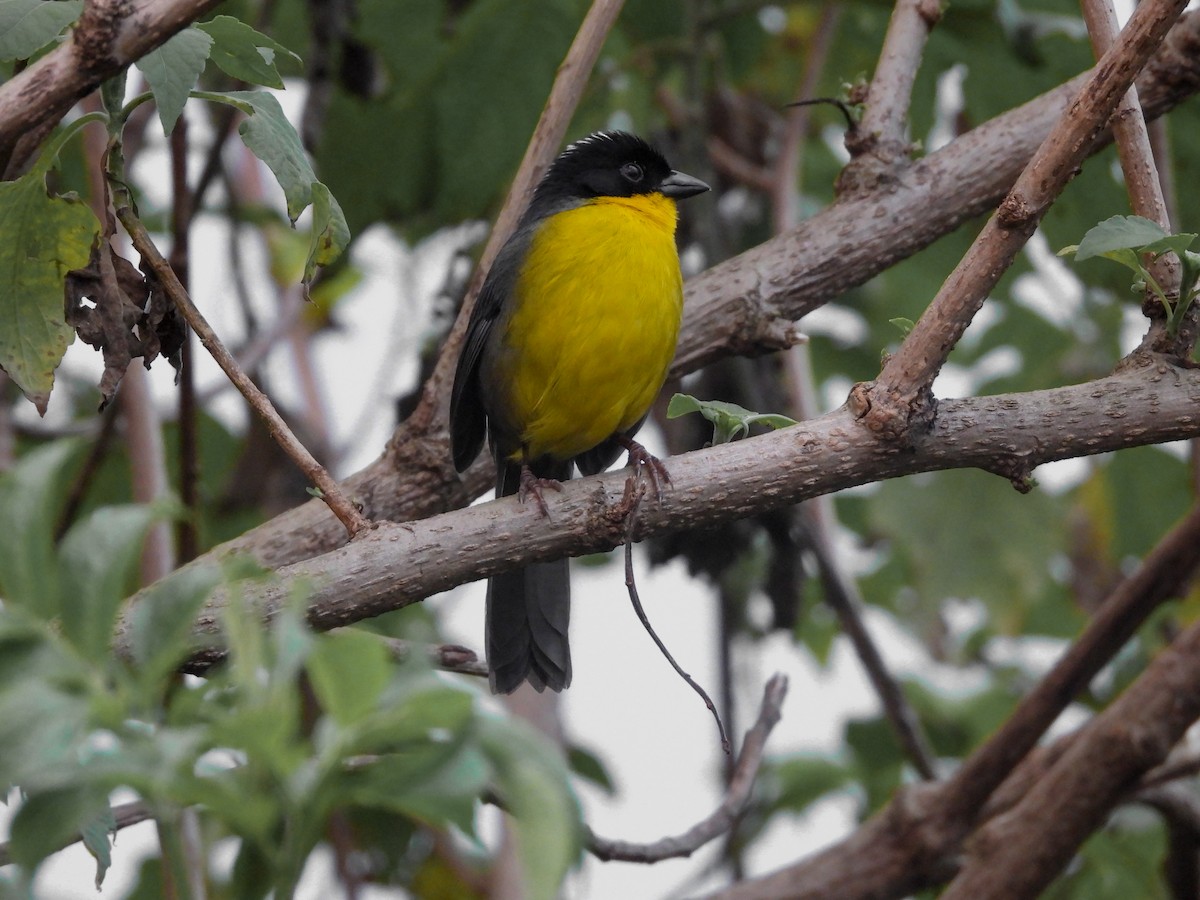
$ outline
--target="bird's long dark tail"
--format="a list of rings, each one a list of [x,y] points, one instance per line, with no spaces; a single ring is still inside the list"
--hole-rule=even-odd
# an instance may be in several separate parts
[[[569,686],[572,674],[568,637],[570,594],[567,559],[532,564],[522,569],[490,577],[488,585],[485,632],[490,685],[494,693],[512,693],[526,679],[535,689],[560,691]],[[497,475],[497,496],[515,495],[520,487],[521,466],[500,462]],[[565,481],[571,476],[570,462],[534,471],[539,477]]]

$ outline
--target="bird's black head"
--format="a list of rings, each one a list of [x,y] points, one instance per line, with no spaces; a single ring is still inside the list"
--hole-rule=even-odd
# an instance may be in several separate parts
[[[595,132],[568,146],[553,163],[536,190],[534,204],[538,205],[564,200],[584,200],[596,197],[628,197],[659,192],[674,199],[682,199],[708,190],[708,186],[699,180],[673,170],[661,154],[640,137],[620,131]]]

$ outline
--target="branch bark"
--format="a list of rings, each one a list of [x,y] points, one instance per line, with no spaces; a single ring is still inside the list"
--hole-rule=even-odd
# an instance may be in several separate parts
[[[1163,364],[1126,370],[1091,383],[1024,394],[942,401],[935,425],[904,450],[880,440],[858,422],[846,407],[788,429],[671,458],[668,462],[672,484],[659,503],[645,505],[640,513],[636,539],[724,522],[855,485],[917,472],[966,467],[979,467],[1024,484],[1033,468],[1043,462],[1200,435],[1200,371]],[[333,552],[280,568],[272,582],[245,586],[242,593],[258,602],[268,619],[286,601],[296,578],[315,584],[308,613],[315,627],[327,629],[400,608],[453,586],[540,560],[608,550],[624,542],[625,532],[622,501],[627,473],[619,471],[569,482],[549,499],[550,518],[510,497],[403,525],[383,524]],[[199,622],[202,631],[215,632],[222,598],[216,596]],[[117,636],[117,648],[123,648],[127,629],[124,619]]]
[[[967,851],[992,857],[977,867],[980,878],[955,897],[1027,897],[1025,855],[996,857],[1009,851],[996,843],[1016,839],[1021,827],[1041,834],[1022,846],[1032,857],[1056,840],[1056,855],[1041,871],[1066,864],[1088,821],[1093,828],[1102,812],[1128,796],[1138,777],[1162,760],[1194,717],[1188,704],[1195,704],[1200,715],[1200,689],[1179,670],[1200,668],[1200,654],[1191,650],[1199,625],[1176,641],[1124,695],[1087,727],[1031,754],[1029,750],[1046,728],[1149,613],[1193,577],[1200,560],[1200,507],[1195,507],[1108,598],[1101,611],[1051,673],[1026,697],[1002,729],[980,748],[946,782],[903,789],[892,802],[849,837],[814,856],[763,877],[741,883],[712,895],[708,900],[776,900],[795,897],[810,900],[900,897],[949,880],[959,868],[964,842],[981,821],[994,823],[999,834],[977,845],[972,837]],[[1050,837],[1061,827],[1060,815],[1077,816],[1070,838]],[[1010,890],[984,894],[987,872],[1005,881]],[[1170,712],[1183,683],[1194,698],[1184,698]],[[1103,782],[1092,797],[1094,777]]]

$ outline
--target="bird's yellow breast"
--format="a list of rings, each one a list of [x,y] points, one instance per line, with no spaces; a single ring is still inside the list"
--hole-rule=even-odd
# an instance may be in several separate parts
[[[500,408],[492,411],[519,444],[508,453],[515,460],[547,456],[566,460],[585,452],[616,433],[630,428],[645,415],[663,383],[676,346],[682,310],[682,283],[675,241],[676,209],[675,202],[659,193],[628,198],[600,198],[549,217],[536,232],[519,276],[500,346],[484,378],[494,379]]]

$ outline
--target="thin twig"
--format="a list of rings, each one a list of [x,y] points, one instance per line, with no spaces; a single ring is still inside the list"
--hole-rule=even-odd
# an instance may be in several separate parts
[[[78,516],[93,480],[107,457],[117,430],[118,406],[114,404],[105,408],[100,417],[100,426],[89,448],[88,453],[78,473],[73,479],[67,498],[55,523],[54,538],[56,542],[60,540]]]
[[[135,248],[152,270],[162,286],[204,346],[266,424],[269,431],[284,451],[321,492],[322,498],[345,527],[351,537],[370,527],[370,523],[342,492],[337,483],[295,436],[264,393],[258,388],[238,365],[191,299],[129,205],[121,204],[116,211]]]
[[[423,653],[434,666],[445,671],[477,677],[487,677],[488,673],[486,662],[480,659],[474,651],[464,646],[452,644],[436,645],[425,645],[398,638],[385,638],[384,641],[395,659],[402,661],[411,657],[414,652]]]
[[[1169,758],[1160,766],[1146,773],[1139,784],[1141,789],[1146,789],[1168,784],[1173,781],[1194,776],[1200,773],[1200,749],[1189,749]]]
[[[767,739],[780,718],[782,705],[789,685],[785,675],[776,672],[766,684],[757,720],[745,735],[733,774],[721,803],[711,815],[680,835],[667,837],[645,844],[603,838],[587,830],[587,848],[592,854],[603,861],[617,860],[626,862],[655,863],[666,859],[689,856],[706,843],[729,831],[748,806],[757,775],[762,763]]]
[[[180,352],[180,370],[178,376],[178,454],[179,458],[178,491],[186,514],[180,518],[176,526],[177,552],[179,559],[185,562],[195,557],[199,550],[198,524],[200,514],[198,493],[199,457],[198,413],[191,334],[186,325]],[[195,212],[195,199],[187,184],[188,132],[187,116],[180,116],[169,138],[173,200],[171,212],[172,241],[169,262],[184,288],[189,289],[190,234]]]
[[[651,625],[640,600],[634,575],[632,550],[634,529],[646,488],[639,475],[631,475],[627,481],[624,505],[628,507],[625,546],[625,583],[635,612],[644,627],[660,651],[677,673],[702,699],[713,716],[718,728],[722,749],[726,756],[731,755],[731,746],[718,710],[711,698],[702,686],[679,665]]]
[[[828,529],[822,525],[820,512],[813,506],[825,497],[808,502],[801,507],[801,515],[806,524],[810,539],[809,544],[816,558],[825,601],[836,614],[844,632],[849,639],[880,701],[887,719],[904,753],[923,779],[931,782],[936,778],[935,755],[921,727],[918,716],[890,671],[859,613],[863,601],[853,581],[847,577],[834,558],[828,537]]]
[[[847,117],[847,127],[851,130],[855,126],[847,109],[837,99],[801,99],[792,105],[784,118],[784,129],[770,187],[772,199],[772,217],[775,234],[781,234],[794,228],[801,221],[797,202],[801,192],[800,166],[801,150],[811,122],[811,106],[819,103],[830,102],[838,106]],[[840,3],[829,3],[824,6],[814,35],[808,46],[803,71],[796,88],[796,95],[801,98],[809,98],[815,91],[825,67],[843,8]]]

